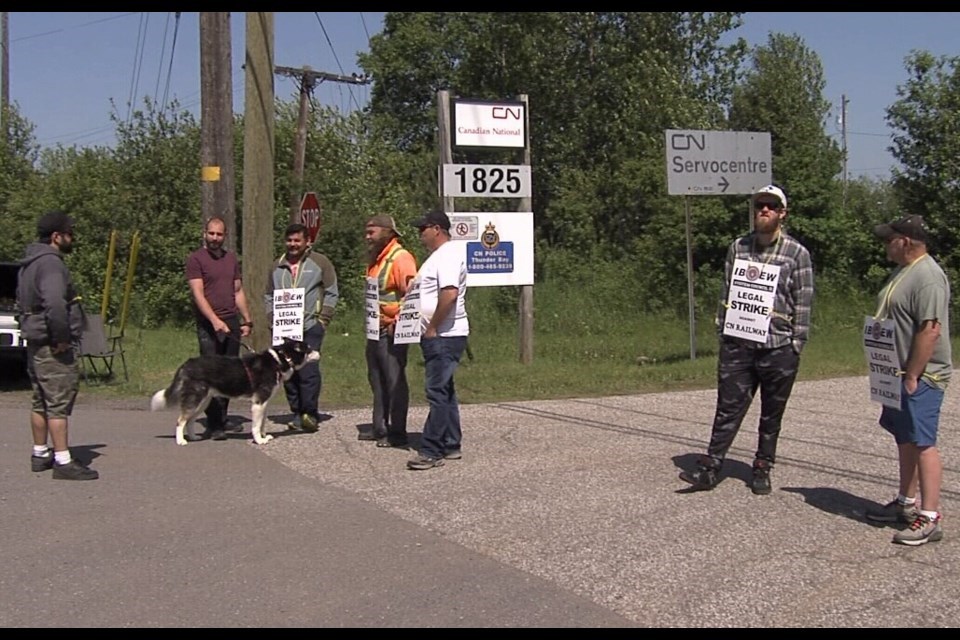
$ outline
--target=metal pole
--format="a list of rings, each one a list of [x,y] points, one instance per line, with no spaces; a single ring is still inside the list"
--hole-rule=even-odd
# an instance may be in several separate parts
[[[688,307],[690,342],[690,360],[696,360],[696,334],[694,290],[692,249],[691,214],[689,196],[684,196],[686,228],[687,268],[688,276]]]

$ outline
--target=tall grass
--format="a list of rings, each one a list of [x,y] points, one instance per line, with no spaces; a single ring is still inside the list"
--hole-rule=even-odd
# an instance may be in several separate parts
[[[468,351],[456,376],[458,393],[464,403],[627,394],[715,386],[717,340],[711,313],[699,311],[695,322],[696,358],[691,360],[689,320],[669,312],[636,313],[636,303],[621,289],[547,284],[535,286],[534,357],[530,365],[521,364],[515,289],[475,288],[468,291],[467,302],[471,328]],[[855,290],[839,290],[826,286],[819,289],[814,307],[811,337],[801,361],[800,380],[866,374],[867,367],[860,339],[864,314],[873,312],[874,297]],[[179,364],[199,351],[194,329],[128,329],[125,340],[131,381],[114,380],[105,385],[83,385],[83,393],[147,397],[167,384]],[[321,409],[366,406],[371,402],[364,357],[363,317],[359,310],[341,310],[326,336],[321,364],[323,375]],[[423,364],[418,346],[411,347],[408,369],[413,403],[423,403]],[[711,308],[708,302],[697,308]],[[954,338],[955,351],[960,343]]]

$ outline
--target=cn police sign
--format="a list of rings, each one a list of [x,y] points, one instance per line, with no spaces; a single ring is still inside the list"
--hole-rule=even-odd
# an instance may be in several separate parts
[[[316,193],[312,192],[307,192],[303,197],[300,206],[300,222],[307,227],[307,232],[308,240],[311,244],[315,241],[320,228],[321,219],[321,215],[320,205]]]

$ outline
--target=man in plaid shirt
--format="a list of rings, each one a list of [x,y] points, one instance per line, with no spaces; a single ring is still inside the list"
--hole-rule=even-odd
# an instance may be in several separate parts
[[[781,188],[770,184],[754,193],[755,218],[754,231],[737,239],[730,245],[726,259],[724,284],[716,321],[720,338],[716,408],[709,445],[695,470],[682,472],[679,477],[692,485],[691,490],[711,490],[717,485],[722,464],[758,388],[761,396],[758,443],[750,486],[754,494],[763,495],[771,493],[770,471],[774,465],[782,418],[798,371],[800,354],[808,338],[814,288],[812,264],[808,250],[784,231],[783,224],[787,216],[787,197]]]

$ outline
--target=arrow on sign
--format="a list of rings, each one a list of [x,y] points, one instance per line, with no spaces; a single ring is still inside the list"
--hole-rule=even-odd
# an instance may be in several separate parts
[[[730,184],[728,180],[727,180],[725,176],[721,176],[721,182],[718,183],[718,186],[722,187],[721,189],[721,193],[725,192],[729,186]]]

